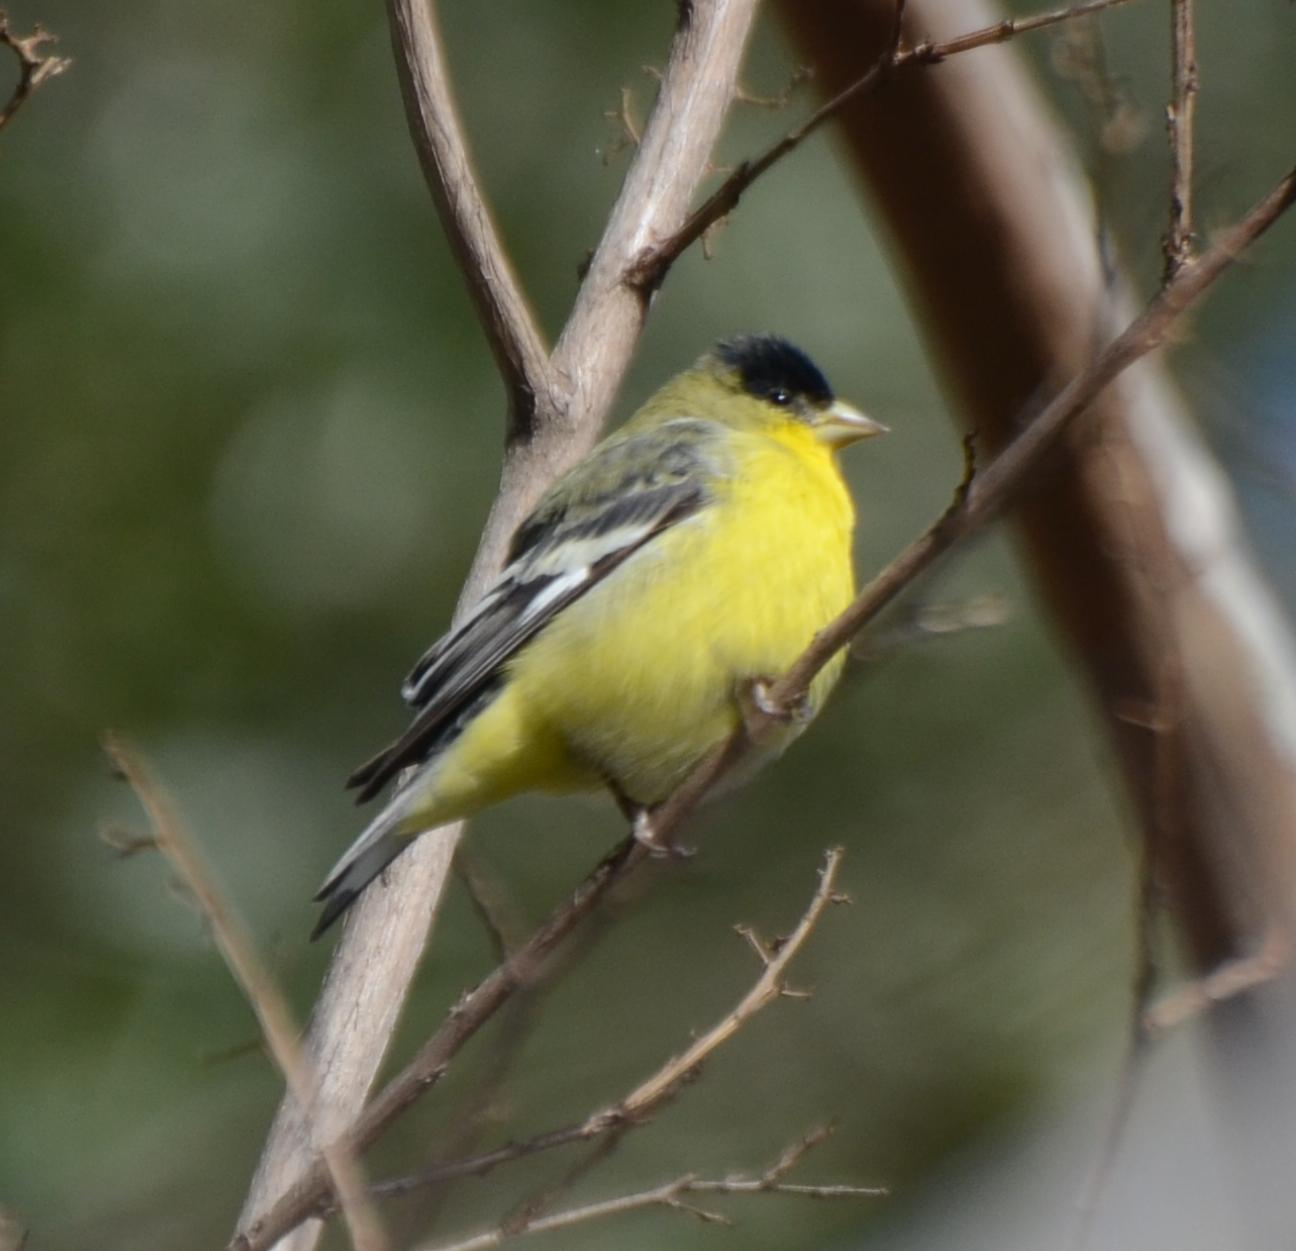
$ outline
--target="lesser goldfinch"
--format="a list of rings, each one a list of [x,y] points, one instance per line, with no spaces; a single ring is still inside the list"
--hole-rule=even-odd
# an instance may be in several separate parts
[[[512,538],[504,570],[463,621],[422,656],[404,684],[403,696],[417,713],[406,733],[350,776],[363,801],[399,778],[388,803],[331,872],[316,898],[324,903],[317,937],[418,834],[527,790],[562,792],[608,786],[627,812],[650,813],[739,722],[743,690],[782,673],[854,595],[850,545],[855,513],[835,457],[840,448],[886,428],[835,396],[822,373],[803,352],[776,336],[754,335],[722,342],[653,395],[634,416],[555,483]],[[789,739],[822,704],[841,671],[841,656],[820,671]],[[651,839],[651,821],[639,820],[635,830]]]

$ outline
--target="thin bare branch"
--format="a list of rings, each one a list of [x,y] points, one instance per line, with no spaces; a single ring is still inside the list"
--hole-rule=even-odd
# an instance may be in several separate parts
[[[965,494],[868,585],[844,613],[820,633],[795,665],[770,691],[772,699],[786,707],[792,706],[830,657],[901,590],[955,542],[999,515],[1008,507],[1061,434],[1128,366],[1164,344],[1177,320],[1202,297],[1209,287],[1296,201],[1296,169],[1292,170],[1190,267],[1179,272],[1136,319],[1067,384],[975,480]]]
[[[169,796],[155,780],[136,751],[120,737],[108,735],[103,746],[115,769],[130,785],[149,819],[155,844],[176,871],[208,924],[229,970],[253,1009],[271,1054],[308,1123],[313,1122],[316,1085],[313,1070],[299,1042],[299,1031],[285,996],[259,956],[249,933],[216,887],[199,848],[178,815]],[[360,1168],[347,1143],[320,1140],[321,1156],[356,1251],[384,1251],[388,1244],[379,1219],[369,1197]]]
[[[1169,225],[1163,244],[1166,277],[1171,277],[1192,258],[1194,245],[1193,184],[1195,103],[1199,86],[1194,23],[1194,0],[1171,0],[1172,101],[1165,111],[1171,156],[1171,179]]]
[[[911,58],[921,63],[933,64],[957,54],[1006,42],[1016,37],[1066,22],[1086,17],[1123,4],[1129,0],[1087,0],[1087,1],[1023,18],[1005,19],[991,26],[940,43],[924,42],[916,45],[908,52]]]
[[[547,348],[481,191],[451,89],[435,11],[429,0],[390,0],[387,5],[396,60],[410,131],[445,233],[457,259],[509,396],[511,434],[529,430],[534,420],[538,396],[547,396],[552,389]]]
[[[396,1195],[466,1175],[484,1175],[501,1164],[563,1146],[599,1138],[615,1128],[641,1123],[693,1076],[704,1061],[752,1017],[787,990],[783,975],[830,903],[845,901],[834,887],[843,852],[841,848],[829,849],[819,870],[819,885],[797,926],[772,955],[747,926],[738,931],[752,943],[763,967],[758,981],[725,1017],[678,1055],[673,1057],[622,1099],[590,1114],[582,1121],[466,1159],[375,1184],[370,1188],[374,1195]]]
[[[526,936],[524,912],[508,887],[467,845],[461,845],[455,857],[455,870],[488,937],[497,962],[502,962],[521,945]]]
[[[575,893],[515,954],[462,999],[414,1059],[367,1108],[347,1138],[353,1150],[360,1151],[372,1143],[405,1108],[438,1081],[459,1049],[522,983],[530,981],[543,958],[588,915],[605,895],[650,857],[635,839],[627,839],[589,875]],[[579,1126],[562,1128],[521,1144],[511,1144],[470,1161],[426,1171],[413,1179],[399,1179],[378,1188],[379,1193],[393,1193],[457,1176],[484,1173],[502,1163],[561,1145],[593,1139],[636,1117],[641,1117],[666,1098],[701,1060],[734,1033],[739,1025],[778,994],[782,972],[808,936],[826,905],[836,898],[834,886],[842,849],[835,849],[826,855],[818,889],[801,921],[737,1008],[704,1036],[710,1045],[695,1043],[642,1083],[622,1102],[589,1115]],[[233,1242],[231,1251],[263,1251],[303,1220],[320,1213],[328,1196],[319,1163],[268,1214]]]
[[[68,69],[72,63],[71,59],[54,55],[44,50],[44,45],[56,42],[57,37],[38,25],[30,35],[18,36],[13,31],[6,13],[0,9],[0,44],[11,49],[19,62],[19,80],[5,105],[0,110],[0,129],[4,128],[28,99],[44,82]]]
[[[863,634],[852,644],[850,651],[853,659],[872,665],[882,663],[913,645],[930,642],[969,632],[997,628],[1011,620],[1012,608],[1005,598],[995,593],[983,593],[962,600],[952,601],[915,602],[905,607],[883,628]]]
[[[793,932],[772,952],[764,952],[762,975],[733,1010],[633,1091],[615,1108],[596,1114],[596,1118],[614,1115],[617,1119],[630,1120],[641,1117],[678,1087],[713,1052],[730,1038],[754,1015],[782,994],[787,966],[799,951],[827,906],[842,899],[835,891],[836,876],[844,851],[839,847],[828,850],[820,870],[820,882],[812,901]]]
[[[396,1117],[441,1080],[450,1061],[466,1043],[522,985],[529,984],[542,960],[591,913],[614,886],[628,877],[649,858],[647,850],[633,838],[627,838],[588,875],[568,900],[531,936],[525,945],[457,1003],[447,1018],[404,1068],[362,1112],[344,1138],[354,1153],[362,1151],[379,1137]],[[267,1212],[236,1234],[230,1245],[231,1251],[265,1251],[302,1222],[315,1214],[327,1192],[325,1175],[317,1159]]]
[[[689,1214],[709,1223],[730,1223],[727,1217],[686,1203],[686,1196],[705,1195],[786,1195],[820,1199],[883,1197],[887,1192],[882,1188],[839,1184],[823,1185],[790,1183],[783,1180],[807,1152],[828,1136],[829,1130],[824,1127],[812,1132],[787,1148],[770,1168],[754,1177],[735,1175],[717,1179],[704,1179],[687,1174],[657,1187],[570,1209],[540,1218],[520,1229],[511,1229],[501,1226],[470,1238],[447,1244],[426,1244],[420,1251],[486,1251],[516,1237],[565,1229],[590,1221],[652,1207],[664,1207]]]
[[[650,291],[660,285],[671,265],[693,244],[736,207],[745,191],[762,175],[860,97],[880,86],[891,74],[909,65],[935,65],[951,56],[1008,41],[1017,36],[1090,15],[1129,2],[1125,0],[1091,0],[1027,18],[1007,19],[948,41],[903,47],[903,4],[898,4],[891,39],[882,52],[862,75],[814,111],[810,117],[759,154],[740,163],[730,176],[692,213],[678,231],[642,257],[630,280]]]

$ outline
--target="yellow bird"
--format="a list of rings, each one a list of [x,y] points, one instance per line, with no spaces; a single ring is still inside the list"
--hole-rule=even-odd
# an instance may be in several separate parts
[[[316,898],[325,905],[313,936],[318,936],[416,835],[525,791],[566,792],[607,786],[635,820],[636,834],[651,843],[651,812],[741,720],[741,700],[754,682],[779,676],[854,595],[850,544],[855,513],[835,457],[840,447],[885,431],[885,427],[834,396],[824,376],[803,352],[775,336],[755,335],[723,342],[659,390],[633,417],[554,484],[512,538],[505,569],[464,620],[421,657],[402,689],[416,714],[406,734],[351,775],[363,801],[397,779],[387,804],[332,871]],[[818,675],[809,694],[807,714],[819,710],[842,669],[840,655]],[[781,736],[780,747],[805,725],[806,715]]]

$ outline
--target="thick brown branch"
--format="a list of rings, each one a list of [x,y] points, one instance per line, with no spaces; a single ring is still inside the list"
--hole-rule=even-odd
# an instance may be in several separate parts
[[[1233,263],[1296,200],[1296,173],[1294,169],[1201,257],[1198,264],[1180,273],[1160,291],[1147,308],[1044,408],[970,486],[965,495],[863,590],[849,610],[826,628],[770,693],[788,707],[807,690],[810,682],[832,655],[919,573],[958,540],[1000,514],[1027,483],[1028,478],[1067,427],[1132,363],[1164,344],[1173,325]]]
[[[50,54],[41,50],[43,45],[57,41],[57,37],[38,25],[29,36],[18,36],[13,33],[6,13],[0,9],[0,44],[11,49],[19,62],[19,79],[9,99],[0,111],[0,129],[4,128],[35,90],[49,79],[63,72],[71,66],[71,59]]]

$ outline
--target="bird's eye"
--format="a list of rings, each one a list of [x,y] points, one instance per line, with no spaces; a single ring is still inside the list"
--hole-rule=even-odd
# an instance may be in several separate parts
[[[789,391],[780,387],[774,387],[768,394],[767,398],[771,403],[781,407],[785,407],[791,404],[792,397]]]

